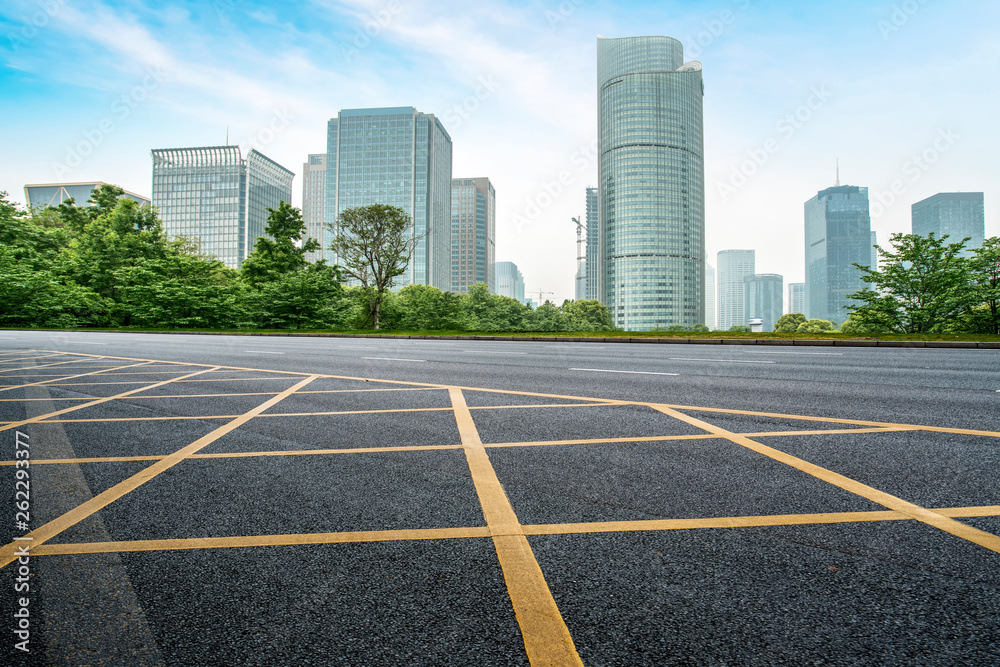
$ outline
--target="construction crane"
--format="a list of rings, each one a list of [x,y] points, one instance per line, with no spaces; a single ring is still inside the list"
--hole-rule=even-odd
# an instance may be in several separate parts
[[[577,270],[575,278],[575,293],[574,298],[586,298],[585,287],[587,278],[586,273],[590,268],[585,265],[586,257],[582,239],[582,233],[587,231],[587,226],[581,222],[579,217],[573,217],[572,220],[576,225],[577,247]]]
[[[548,291],[538,290],[534,291],[528,292],[528,294],[533,295],[537,293],[538,295],[538,304],[539,306],[543,305],[543,294],[554,294],[554,292]]]

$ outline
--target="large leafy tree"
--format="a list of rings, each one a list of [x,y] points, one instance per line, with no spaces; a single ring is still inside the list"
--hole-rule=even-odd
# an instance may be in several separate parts
[[[932,232],[926,238],[918,235],[897,233],[890,236],[891,250],[876,246],[880,256],[878,270],[855,264],[864,274],[861,279],[871,286],[847,296],[861,303],[849,307],[856,322],[872,331],[884,331],[902,333],[930,333],[949,329],[975,302],[975,291],[969,289],[969,264],[961,254],[966,240],[955,243],[946,243],[947,235],[937,239]]]
[[[800,326],[806,323],[806,319],[803,313],[788,313],[781,316],[776,322],[774,330],[777,333],[792,333],[797,332]]]
[[[479,331],[520,331],[525,329],[525,322],[531,311],[524,303],[512,298],[490,293],[486,284],[477,283],[470,286],[464,301],[466,311],[471,319],[470,328]]]
[[[973,249],[973,254],[969,261],[971,284],[975,294],[976,306],[971,310],[967,319],[969,329],[976,332],[1000,334],[1000,237],[986,238],[981,247]]]
[[[561,310],[567,321],[568,329],[574,331],[590,331],[613,330],[610,312],[607,307],[602,304],[597,300],[565,300],[562,306]]]
[[[392,287],[395,279],[404,273],[411,259],[416,240],[412,234],[411,221],[406,212],[396,206],[374,204],[344,210],[339,216],[336,226],[329,225],[334,238],[330,248],[337,253],[339,265],[345,274],[358,281],[367,298],[368,308],[368,319],[373,329],[379,329],[381,308],[386,294]]]
[[[305,255],[320,249],[321,245],[316,239],[312,238],[302,241],[307,229],[300,211],[282,200],[277,209],[268,209],[269,215],[265,228],[265,236],[257,238],[253,249],[241,266],[241,272],[248,281],[255,284],[274,279],[284,274],[303,269],[308,264]]]
[[[400,290],[396,302],[398,314],[394,327],[412,331],[431,330],[463,330],[467,328],[469,319],[463,309],[463,300],[461,295],[451,292],[442,291],[432,286],[422,285],[409,285]]]

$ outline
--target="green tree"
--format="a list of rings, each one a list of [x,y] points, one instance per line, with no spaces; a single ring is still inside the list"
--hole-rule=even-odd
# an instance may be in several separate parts
[[[688,330],[692,332],[708,332],[711,330],[704,324],[696,324],[691,326]]]
[[[565,300],[561,308],[562,312],[566,318],[568,329],[572,331],[605,331],[614,329],[609,309],[597,300]]]
[[[551,301],[547,300],[543,304],[536,309],[528,311],[524,320],[524,330],[533,331],[566,331],[570,329],[568,321],[559,308],[554,305]]]
[[[684,325],[678,324],[674,324],[667,326],[664,330],[667,332],[684,332],[688,330]]]
[[[776,322],[774,330],[777,333],[792,333],[797,332],[799,327],[807,321],[803,313],[788,313],[781,316]]]
[[[969,261],[970,282],[974,291],[974,302],[977,304],[969,314],[967,321],[967,330],[974,332],[1000,334],[1000,237],[992,237],[984,240],[981,247],[973,249],[973,255]]]
[[[814,318],[804,322],[802,322],[796,330],[797,333],[830,333],[834,331],[834,327],[831,321]]]
[[[401,208],[387,205],[373,204],[365,206],[346,209],[340,214],[336,226],[330,224],[329,229],[335,236],[330,248],[338,254],[340,264],[345,274],[359,281],[367,299],[369,320],[373,329],[379,329],[381,306],[396,277],[404,273],[412,255],[416,240],[412,235],[410,218]]]
[[[321,249],[321,244],[312,237],[302,242],[307,230],[299,209],[281,200],[277,209],[268,209],[269,215],[264,231],[266,235],[256,239],[253,250],[241,265],[241,273],[252,285],[275,279],[290,272],[301,270],[308,264],[305,254]]]
[[[467,328],[470,320],[464,309],[461,296],[452,292],[442,291],[432,286],[413,284],[405,287],[399,291],[396,302],[399,313],[394,328],[414,331],[429,330],[463,330]]]
[[[902,333],[926,333],[943,331],[951,326],[974,305],[975,291],[969,289],[969,263],[961,255],[966,239],[957,243],[946,243],[947,235],[939,239],[932,233],[925,238],[918,235],[897,233],[890,237],[892,251],[876,246],[880,256],[879,270],[855,264],[864,274],[861,279],[875,288],[868,287],[847,296],[862,304],[848,306],[856,316],[858,323],[872,330]]]
[[[738,332],[747,333],[751,332],[750,326],[740,325],[733,325],[727,330],[730,332]]]
[[[507,331],[522,331],[526,329],[526,320],[531,311],[528,306],[515,299],[490,293],[486,285],[482,283],[477,283],[470,286],[468,291],[463,300],[465,311],[469,318],[469,328],[478,331],[502,332]]]

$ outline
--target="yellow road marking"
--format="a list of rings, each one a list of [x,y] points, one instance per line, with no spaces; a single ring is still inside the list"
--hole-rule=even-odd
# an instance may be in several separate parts
[[[62,356],[71,353],[54,352],[48,354],[33,356],[13,358],[4,357],[1,363],[12,363],[29,360],[52,357],[55,356]]]
[[[0,373],[5,373],[23,370],[34,370],[38,369],[51,368],[55,366],[74,364],[78,362],[75,360],[67,360],[69,361],[55,362],[15,368],[0,369]],[[37,376],[60,377],[64,377],[66,374],[60,374],[39,375]],[[29,377],[35,377],[35,375],[22,374],[17,376],[18,378]],[[117,367],[116,365],[111,368]]]
[[[5,391],[11,389],[45,385],[48,386],[61,386],[56,384],[51,381],[40,381],[32,383],[22,384],[7,385],[0,387],[0,391]],[[71,375],[60,379],[70,379],[94,375],[106,372],[107,368],[86,373]],[[126,368],[143,366],[146,362],[140,362],[124,366],[114,368]],[[110,384],[118,384],[116,383],[107,383]]]
[[[582,665],[571,636],[552,595],[544,576],[484,448],[461,389],[449,388],[456,420],[472,477],[498,558],[530,663],[535,667],[546,665]]]
[[[31,538],[32,549],[42,544],[167,470],[216,440],[242,425],[314,380],[316,376],[310,376],[300,381],[280,394],[272,398],[230,422],[215,429],[211,432],[87,501],[59,517],[32,531],[25,536]],[[0,568],[4,567],[15,559],[15,548],[24,543],[12,542],[0,548]]]
[[[291,546],[348,543],[369,543],[374,542],[478,538],[490,537],[487,527],[461,527],[455,528],[399,530],[250,536],[232,537],[196,538],[115,542],[48,544],[31,548],[30,552],[32,556],[148,551],[274,546]]]
[[[657,410],[727,439],[737,444],[775,460],[786,464],[814,477],[891,509],[905,514],[921,522],[996,552],[1000,553],[1000,537],[973,527],[937,513],[824,468],[754,441],[748,438],[682,413],[666,406],[657,406]]]
[[[32,556],[171,550],[353,543],[491,537],[489,527],[457,527],[437,529],[409,529],[399,530],[213,537],[83,543],[44,544],[31,549]],[[609,532],[633,532],[831,524],[914,520],[901,512],[888,510],[864,512],[724,517],[713,518],[522,525],[525,535],[594,534]],[[971,517],[1000,516],[1000,506],[934,509],[937,513],[952,517]]]
[[[164,380],[149,387],[145,387],[109,397],[102,397],[80,405],[73,406],[60,410],[17,422],[10,422],[0,427],[0,431],[8,430],[12,428],[16,428],[26,424],[39,422],[50,418],[124,397],[136,392],[170,383],[176,380]],[[195,372],[183,377],[191,377],[202,373],[211,372],[212,368]]]

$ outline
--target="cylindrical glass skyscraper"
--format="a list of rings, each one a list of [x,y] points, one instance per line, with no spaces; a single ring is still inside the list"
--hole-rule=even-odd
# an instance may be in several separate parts
[[[645,330],[677,324],[688,326],[704,323],[704,233],[703,88],[700,62],[683,63],[683,45],[671,37],[654,37],[597,38],[600,220],[599,239],[601,301],[610,309],[614,323],[627,330]]]

